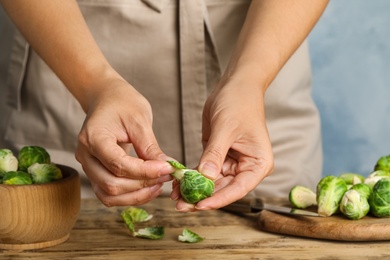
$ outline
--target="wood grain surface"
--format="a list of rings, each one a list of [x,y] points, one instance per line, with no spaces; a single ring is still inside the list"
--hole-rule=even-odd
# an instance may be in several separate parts
[[[56,245],[65,241],[69,238],[70,233],[76,222],[80,208],[80,179],[78,174],[75,170],[65,166],[58,165],[63,172],[64,178],[60,180],[44,184],[18,185],[8,185],[0,184],[0,249],[36,249]]]
[[[83,259],[105,260],[110,259],[208,259],[218,260],[239,259],[379,259],[390,259],[389,243],[384,241],[378,242],[355,242],[333,241],[298,237],[261,231],[258,226],[258,214],[234,214],[218,210],[189,213],[181,213],[174,210],[174,202],[167,198],[159,198],[142,207],[155,216],[150,221],[136,227],[139,228],[146,226],[161,225],[165,226],[165,237],[161,240],[149,240],[132,237],[127,229],[120,216],[121,207],[107,208],[97,200],[82,200],[81,211],[75,227],[72,231],[68,240],[62,244],[44,249],[25,251],[0,251],[0,259],[70,259],[74,260]],[[177,237],[182,231],[186,226],[206,239],[202,242],[194,244],[189,244],[178,242]]]
[[[334,240],[351,241],[373,241],[390,240],[390,218],[378,218],[371,216],[367,216],[359,220],[350,220],[341,215],[336,215],[329,217],[311,217],[303,216],[283,215],[264,210],[260,213],[258,222],[261,230],[275,233],[313,238]]]

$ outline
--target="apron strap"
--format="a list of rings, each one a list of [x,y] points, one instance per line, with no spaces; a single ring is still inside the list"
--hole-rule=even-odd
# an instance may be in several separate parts
[[[10,58],[10,63],[8,73],[8,77],[6,83],[8,90],[9,95],[7,99],[8,101],[8,105],[12,108],[20,111],[21,107],[21,88],[22,86],[29,54],[29,45],[27,42],[18,30],[14,30],[14,35]]]
[[[208,75],[206,69],[209,63],[210,49],[214,53],[213,58],[216,59],[217,68],[210,72],[216,74],[218,78],[220,74],[220,66],[214,50],[215,42],[210,28],[206,5],[204,0],[179,0],[179,27],[180,77],[181,96],[182,124],[184,151],[184,162],[192,164],[198,162],[203,151],[202,140],[202,117],[203,109],[208,93]],[[191,165],[188,167],[193,167],[196,165]]]
[[[207,94],[206,90],[205,57],[205,46],[203,10],[200,4],[201,1],[195,0],[188,1],[179,0],[179,35],[180,67],[181,106],[182,114],[182,124],[184,151],[184,160],[188,165],[188,162],[197,162],[200,158],[193,158],[198,156],[202,153],[201,132],[202,113]]]

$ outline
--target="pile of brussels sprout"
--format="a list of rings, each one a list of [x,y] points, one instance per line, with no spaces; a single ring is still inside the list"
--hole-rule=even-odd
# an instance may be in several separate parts
[[[39,146],[25,146],[18,151],[17,158],[11,150],[7,149],[0,149],[0,184],[11,185],[18,185],[39,184],[46,183],[61,179],[63,178],[61,169],[51,162],[50,154],[43,148]]]
[[[289,195],[289,199],[292,205],[297,208],[304,209],[313,206],[317,206],[317,211],[320,216],[330,216],[334,214],[341,213],[349,219],[356,220],[361,219],[369,213],[377,217],[390,217],[390,155],[380,157],[374,167],[374,169],[367,177],[354,173],[343,173],[338,176],[326,176],[321,179],[317,185],[315,192],[306,187],[299,185],[294,186],[290,191]]]

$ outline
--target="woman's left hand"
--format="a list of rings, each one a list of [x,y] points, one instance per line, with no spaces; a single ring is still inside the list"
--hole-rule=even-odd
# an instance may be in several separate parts
[[[264,93],[260,87],[251,85],[245,82],[232,82],[215,89],[206,102],[203,115],[203,138],[204,152],[200,160],[198,170],[208,178],[215,180],[215,190],[212,196],[201,201],[194,205],[186,203],[181,199],[178,183],[174,182],[171,198],[178,199],[176,207],[178,211],[190,211],[215,209],[223,207],[245,196],[257,186],[266,176],[270,175],[273,169],[273,155],[265,121],[264,108]]]

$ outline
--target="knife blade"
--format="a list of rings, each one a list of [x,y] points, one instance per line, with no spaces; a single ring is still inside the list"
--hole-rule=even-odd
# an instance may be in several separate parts
[[[262,210],[266,210],[283,214],[308,216],[319,217],[321,216],[317,213],[305,210],[292,208],[288,207],[270,204],[264,203],[262,199],[258,198],[244,198],[237,201],[222,208],[224,210],[232,212],[245,213],[257,213]]]

